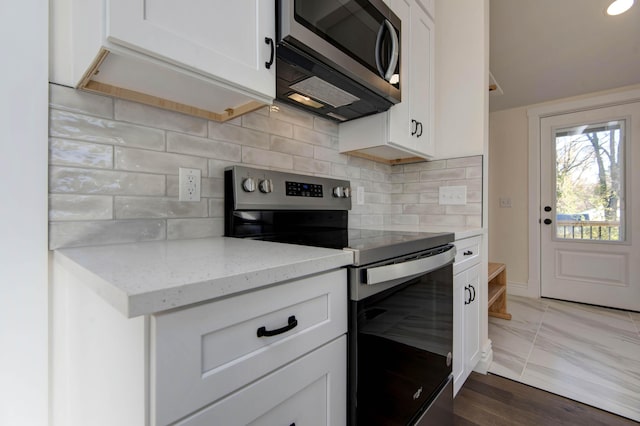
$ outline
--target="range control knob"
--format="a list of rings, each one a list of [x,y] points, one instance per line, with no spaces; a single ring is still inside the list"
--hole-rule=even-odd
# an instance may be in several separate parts
[[[263,193],[269,193],[273,192],[273,183],[271,179],[263,179],[259,184],[259,190]]]
[[[242,183],[242,187],[245,192],[254,192],[256,188],[256,184],[254,179],[250,177],[245,179],[244,179]]]
[[[351,192],[350,187],[334,187],[332,191],[334,197],[339,198],[350,198],[351,196]]]

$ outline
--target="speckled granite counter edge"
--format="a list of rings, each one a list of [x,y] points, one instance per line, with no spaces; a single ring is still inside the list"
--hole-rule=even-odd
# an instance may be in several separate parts
[[[105,247],[94,248],[90,247],[58,250],[53,252],[52,267],[65,274],[70,274],[94,291],[103,299],[127,317],[131,318],[137,316],[157,313],[235,294],[328,271],[352,264],[353,260],[352,253],[339,250],[299,246],[295,246],[295,251],[302,254],[290,262],[281,260],[276,264],[234,269],[229,275],[219,275],[204,279],[200,278],[191,280],[187,277],[169,286],[138,291],[133,291],[125,285],[115,281],[121,281],[126,272],[119,273],[118,280],[106,279],[100,267],[100,255],[105,253]],[[292,245],[284,245],[247,240],[240,240],[244,249],[255,246],[259,250],[276,245],[292,250]],[[229,249],[215,257],[221,262],[247,253],[235,253]],[[215,239],[192,240],[199,245]],[[115,248],[137,247],[142,244],[120,245]],[[158,247],[172,242],[153,242],[153,247]],[[100,253],[91,261],[87,261],[92,252]],[[188,240],[182,240],[182,245],[188,250],[189,244]]]

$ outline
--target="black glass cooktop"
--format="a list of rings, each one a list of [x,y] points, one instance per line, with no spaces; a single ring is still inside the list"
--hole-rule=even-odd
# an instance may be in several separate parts
[[[354,251],[354,264],[357,266],[392,258],[402,256],[443,245],[453,241],[455,236],[451,233],[440,233],[393,231],[361,229],[348,229],[348,244],[344,249]]]

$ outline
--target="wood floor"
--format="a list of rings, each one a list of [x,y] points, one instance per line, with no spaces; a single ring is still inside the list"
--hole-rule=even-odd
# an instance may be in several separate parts
[[[558,396],[517,382],[494,375],[483,375],[473,371],[454,400],[455,426],[476,425],[481,426],[488,425],[495,426],[532,425],[538,426],[555,425],[610,426],[627,425],[638,425],[638,423],[569,399]]]

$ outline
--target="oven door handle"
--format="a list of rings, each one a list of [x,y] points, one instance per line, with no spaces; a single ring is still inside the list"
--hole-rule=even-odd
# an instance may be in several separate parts
[[[455,247],[444,252],[431,256],[410,261],[393,264],[370,268],[366,269],[366,285],[374,285],[397,279],[406,278],[428,273],[446,265],[454,260],[456,252]]]

